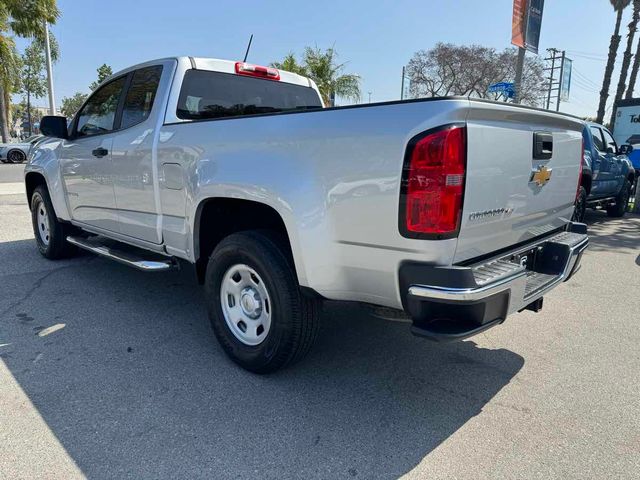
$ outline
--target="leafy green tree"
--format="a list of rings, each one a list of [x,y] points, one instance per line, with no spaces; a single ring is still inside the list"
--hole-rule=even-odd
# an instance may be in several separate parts
[[[21,88],[19,93],[23,94],[23,97],[26,104],[26,114],[29,127],[29,135],[31,135],[32,115],[31,98],[41,98],[45,96],[47,92],[47,80],[44,72],[45,66],[45,62],[44,53],[34,41],[25,50],[22,56],[21,81]]]
[[[72,97],[66,97],[62,99],[61,113],[69,118],[74,116],[81,107],[88,95],[77,91]]]
[[[97,89],[98,86],[107,78],[113,74],[112,67],[106,64],[104,64],[97,68],[97,72],[98,76],[97,80],[91,83],[89,87],[92,91]]]
[[[3,141],[8,141],[9,134],[8,127],[8,108],[10,95],[19,88],[19,82],[14,81],[19,74],[20,68],[20,60],[16,50],[13,38],[15,36],[34,38],[39,41],[44,41],[45,33],[45,23],[54,24],[60,14],[55,0],[0,0],[0,135]]]
[[[607,100],[609,95],[609,91],[617,54],[621,38],[620,34],[620,30],[623,12],[629,5],[632,0],[609,0],[616,14],[616,21],[613,33],[610,41],[608,58],[604,73],[602,88],[600,92],[600,96],[599,105],[596,118],[596,122],[601,124],[603,122]]]
[[[290,53],[280,62],[275,62],[271,65],[277,68],[306,76],[312,79],[317,85],[325,105],[333,105],[336,96],[355,101],[359,101],[361,96],[360,85],[361,78],[357,75],[343,73],[346,63],[337,63],[338,54],[333,47],[323,51],[317,47],[305,47],[302,63],[298,63],[294,54]]]

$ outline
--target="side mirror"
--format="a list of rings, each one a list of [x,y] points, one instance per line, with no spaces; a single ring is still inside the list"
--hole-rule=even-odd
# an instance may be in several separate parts
[[[620,146],[618,150],[618,154],[623,155],[629,155],[633,150],[633,146],[629,144],[624,144]]]
[[[67,120],[64,116],[45,116],[41,119],[40,126],[40,130],[43,135],[50,137],[65,139],[69,138],[68,137]]]

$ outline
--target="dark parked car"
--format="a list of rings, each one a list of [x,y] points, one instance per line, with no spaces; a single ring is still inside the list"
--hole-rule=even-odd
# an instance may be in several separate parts
[[[635,177],[635,171],[627,155],[634,149],[631,145],[618,146],[609,131],[603,126],[593,123],[586,123],[583,131],[584,149],[582,181],[577,193],[575,210],[573,220],[582,222],[587,208],[601,206],[606,208],[607,214],[612,217],[623,217],[626,211]]]

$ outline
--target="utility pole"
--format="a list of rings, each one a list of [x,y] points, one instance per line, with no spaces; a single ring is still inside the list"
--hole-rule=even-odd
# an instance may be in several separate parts
[[[565,52],[554,48],[547,49],[550,56],[544,59],[550,66],[544,69],[546,71],[550,71],[545,86],[547,90],[545,109],[550,110],[551,108],[552,95],[554,96],[556,101],[556,111],[559,111],[559,107],[561,98],[562,82],[563,71],[565,60]],[[559,70],[558,76],[555,72]]]
[[[45,19],[44,25],[45,29],[45,43],[46,63],[47,73],[48,87],[49,105],[49,109],[50,115],[56,115],[55,98],[54,94],[53,79],[51,56],[50,42],[49,35],[48,24]]]
[[[516,67],[516,71],[514,84],[515,90],[514,99],[514,103],[518,104],[521,100],[520,87],[521,87],[525,56],[526,50],[525,48],[519,47]]]
[[[404,98],[404,91],[405,73],[405,66],[402,67],[402,71],[401,90],[401,94],[400,99],[403,100]]]
[[[372,93],[370,90],[368,93],[368,103],[371,103],[371,97]]]

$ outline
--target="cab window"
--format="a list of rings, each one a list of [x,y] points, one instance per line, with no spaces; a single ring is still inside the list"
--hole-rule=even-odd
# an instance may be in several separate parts
[[[604,144],[601,133],[600,129],[596,127],[592,126],[590,128],[592,134],[594,146],[598,151],[603,152],[605,151]]]
[[[158,87],[163,67],[161,65],[143,68],[135,71],[129,88],[126,95],[122,115],[121,128],[127,128],[142,122],[148,118],[150,114]]]
[[[126,80],[126,75],[108,83],[97,90],[91,97],[82,109],[77,115],[76,136],[81,137],[95,135],[109,132],[113,130],[118,105]]]
[[[606,151],[610,153],[616,153],[617,151],[617,145],[615,141],[612,136],[607,130],[603,129],[602,131],[604,139],[605,148],[605,152]]]

